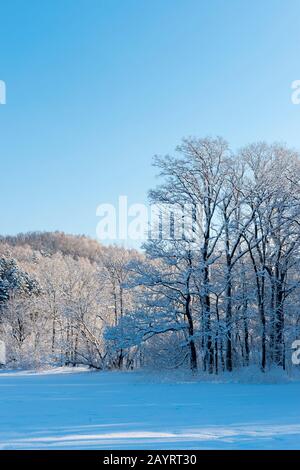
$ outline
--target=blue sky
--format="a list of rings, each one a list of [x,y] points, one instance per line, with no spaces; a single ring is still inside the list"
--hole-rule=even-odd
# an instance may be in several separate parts
[[[128,195],[129,203],[144,202],[149,188],[156,184],[151,161],[153,155],[171,152],[184,135],[223,135],[234,148],[255,140],[282,141],[300,149],[300,107],[291,103],[291,82],[300,78],[300,2],[296,0],[206,0],[26,0],[7,0],[1,2],[0,47],[0,79],[7,83],[7,105],[0,106],[1,212],[0,233],[4,234],[35,230],[62,230],[72,233],[86,233],[94,238],[97,222],[96,207],[103,202],[116,203],[119,195]]]

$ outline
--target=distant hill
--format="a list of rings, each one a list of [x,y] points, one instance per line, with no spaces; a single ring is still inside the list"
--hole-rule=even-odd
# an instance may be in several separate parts
[[[75,258],[81,257],[85,257],[93,261],[100,255],[103,249],[99,242],[84,235],[74,235],[66,234],[63,232],[58,231],[52,232],[36,232],[21,233],[14,236],[0,236],[0,243],[4,243],[10,245],[11,247],[24,246],[29,246],[34,250],[46,254],[53,254],[60,252],[65,255],[69,255]]]

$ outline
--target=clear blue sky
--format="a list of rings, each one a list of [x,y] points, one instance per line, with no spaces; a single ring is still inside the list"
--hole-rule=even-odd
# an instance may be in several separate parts
[[[171,152],[184,135],[221,135],[228,139],[234,148],[254,140],[284,141],[300,149],[300,107],[291,103],[291,82],[300,78],[300,0],[78,0],[2,0],[0,7],[0,79],[7,83],[7,104],[0,107],[1,209],[0,232],[5,234],[31,230],[62,230],[72,233],[85,233],[94,237],[98,219],[95,214],[97,205],[103,202],[116,202],[119,194],[128,195],[130,203],[145,201],[147,189],[155,184],[154,171],[150,166],[153,154]]]

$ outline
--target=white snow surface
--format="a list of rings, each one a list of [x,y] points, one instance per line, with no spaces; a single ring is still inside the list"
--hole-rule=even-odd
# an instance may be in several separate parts
[[[89,372],[84,368],[71,369],[64,368],[41,372],[0,372],[0,449],[300,449],[300,380],[281,383],[241,383],[216,381],[212,382],[186,376],[151,375],[143,372]]]

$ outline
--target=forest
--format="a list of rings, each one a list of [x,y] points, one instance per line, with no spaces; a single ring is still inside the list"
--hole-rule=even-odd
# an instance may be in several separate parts
[[[300,264],[300,153],[282,144],[253,143],[234,152],[222,137],[190,138],[182,139],[173,156],[155,157],[154,162],[159,178],[159,184],[149,191],[149,202],[161,208],[161,219],[169,218],[169,224],[159,224],[157,237],[149,237],[140,249],[127,249],[117,245],[106,246],[89,237],[70,235],[59,232],[35,232],[0,237],[0,340],[5,342],[7,353],[7,368],[35,368],[83,364],[100,370],[150,368],[169,369],[183,368],[215,374],[255,365],[264,372],[273,367],[292,369],[292,342],[300,338],[299,268]],[[180,211],[184,206],[193,207],[192,217],[184,219]],[[177,219],[184,230],[174,230]],[[163,214],[164,207],[174,208],[169,214]]]

